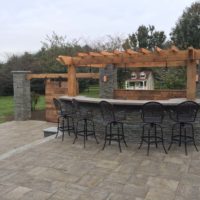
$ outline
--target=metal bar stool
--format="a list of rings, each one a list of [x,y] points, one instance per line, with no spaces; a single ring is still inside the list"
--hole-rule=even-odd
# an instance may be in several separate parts
[[[95,131],[95,125],[93,119],[92,111],[87,110],[87,111],[82,111],[77,100],[76,99],[72,99],[72,102],[76,115],[75,114],[76,126],[75,137],[73,143],[73,145],[78,137],[78,136],[82,136],[84,139],[84,147],[85,149],[85,144],[88,137],[89,136],[93,135],[95,139],[97,144],[98,144],[98,142]]]
[[[141,117],[143,121],[142,132],[141,140],[139,148],[140,149],[144,141],[145,142],[146,142],[148,146],[147,151],[147,155],[149,155],[150,144],[154,143],[157,149],[158,146],[158,142],[159,144],[161,141],[164,150],[167,155],[167,152],[164,145],[163,130],[162,126],[161,126],[164,116],[164,109],[163,105],[157,102],[147,102],[149,103],[145,103],[142,107],[142,110]],[[147,129],[147,133],[146,135],[146,131]]]
[[[193,122],[195,121],[197,113],[199,109],[199,105],[196,102],[192,101],[187,101],[180,103],[174,110],[170,110],[170,118],[175,122],[172,127],[171,143],[170,144],[168,149],[169,151],[171,147],[174,142],[178,142],[178,143],[180,147],[182,143],[184,143],[185,149],[185,153],[187,156],[187,143],[192,142],[194,145],[197,152],[198,150],[198,149],[195,142],[194,131]],[[177,131],[177,133],[174,132]]]
[[[57,113],[58,116],[57,121],[57,128],[56,139],[60,130],[62,133],[62,142],[64,139],[64,132],[67,131],[70,136],[71,131],[75,132],[74,119],[74,113],[72,105],[72,103],[68,101],[62,101],[55,98],[53,98],[53,100]]]
[[[120,121],[120,119],[116,117],[113,106],[109,102],[105,101],[101,101],[100,104],[101,112],[105,129],[105,139],[103,149],[103,151],[108,140],[109,144],[110,145],[111,145],[111,141],[117,141],[118,143],[120,152],[122,151],[121,148],[121,142],[122,140],[127,148],[127,146],[124,134],[124,125],[122,121]],[[123,120],[124,116],[124,111],[122,114],[123,116],[121,120]]]

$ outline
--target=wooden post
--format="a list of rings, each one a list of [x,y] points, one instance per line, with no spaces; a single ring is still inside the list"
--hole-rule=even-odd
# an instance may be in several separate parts
[[[74,65],[69,65],[68,68],[68,86],[67,84],[68,90],[68,96],[76,96],[77,94],[77,88],[76,73],[76,69]]]
[[[194,60],[188,60],[187,65],[187,88],[186,95],[188,100],[194,100],[196,97],[196,70],[197,72],[196,67],[196,61]]]

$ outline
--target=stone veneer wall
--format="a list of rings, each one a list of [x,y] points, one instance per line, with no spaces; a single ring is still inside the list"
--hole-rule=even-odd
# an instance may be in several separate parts
[[[26,77],[29,72],[30,74],[30,71],[13,71],[13,79],[14,97],[14,104],[15,106],[14,119],[18,121],[23,120],[27,120],[31,118],[31,99],[30,84],[30,80],[27,80]]]
[[[200,62],[197,66],[198,79],[199,79],[196,86],[196,98],[200,98]]]
[[[105,68],[101,68],[99,72],[100,72],[99,84],[100,86],[100,95],[99,93],[100,98],[105,98],[112,99],[114,96],[114,89],[117,89],[117,68],[113,66],[115,65],[109,64],[111,65],[107,65]],[[104,81],[104,76],[106,76],[107,81]]]
[[[114,90],[114,99],[134,100],[165,100],[173,98],[186,98],[186,90],[130,90],[116,89],[118,90]]]
[[[46,82],[45,87],[45,100],[46,108],[45,113],[46,121],[53,122],[57,122],[57,113],[53,102],[53,98],[59,98],[60,96],[67,95],[67,81],[61,81],[63,82],[57,81],[56,81],[48,79]]]
[[[124,106],[116,105],[114,107],[117,112],[124,111],[126,114],[126,119],[124,122],[124,128],[125,134],[127,141],[131,142],[138,143],[140,142],[140,138],[142,131],[141,109],[141,106],[132,106],[128,105]],[[93,112],[93,117],[95,124],[96,128],[97,136],[103,139],[104,139],[104,136],[105,130],[103,126],[102,118],[99,105],[95,103],[86,103],[80,102],[80,105],[81,109],[86,110],[92,110]],[[174,122],[169,118],[168,111],[174,107],[171,106],[165,106],[166,111],[163,123],[163,127],[165,142],[168,144],[170,142],[171,136],[171,129],[172,125]],[[197,143],[199,143],[200,135],[200,111],[197,116],[197,119],[194,125],[197,141]]]

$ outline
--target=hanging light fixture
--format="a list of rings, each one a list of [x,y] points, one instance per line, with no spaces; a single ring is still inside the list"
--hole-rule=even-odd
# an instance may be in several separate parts
[[[124,67],[124,71],[126,74],[127,70],[127,64],[125,62]]]
[[[167,72],[168,70],[168,61],[166,59],[166,64],[164,70],[162,71]]]

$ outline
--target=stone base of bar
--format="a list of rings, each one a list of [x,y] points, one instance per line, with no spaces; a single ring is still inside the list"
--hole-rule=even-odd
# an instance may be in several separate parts
[[[75,96],[76,100],[79,101],[81,109],[86,110],[92,110],[94,118],[93,119],[95,123],[96,130],[98,137],[103,138],[104,138],[105,128],[104,130],[102,119],[99,103],[101,100],[105,100],[113,104],[114,105],[114,109],[118,112],[123,111],[126,113],[126,119],[124,122],[124,126],[125,136],[127,140],[135,143],[139,143],[142,130],[141,108],[144,103],[149,102],[147,101],[141,100],[135,101],[137,100],[124,100],[108,99],[92,98],[80,96]],[[164,100],[156,101],[163,104],[165,109],[165,115],[162,126],[163,126],[164,135],[165,141],[166,144],[170,142],[171,140],[171,128],[174,123],[169,117],[169,113],[168,115],[169,110],[173,108],[180,103],[184,101],[186,101],[187,100],[183,98],[181,99],[176,99]],[[199,143],[200,136],[199,132],[200,128],[200,113],[199,111],[195,122],[194,124],[195,132],[195,134],[197,143]],[[71,101],[72,97],[67,96],[63,96],[59,98],[64,101]],[[196,99],[196,102],[200,104],[200,99]]]

